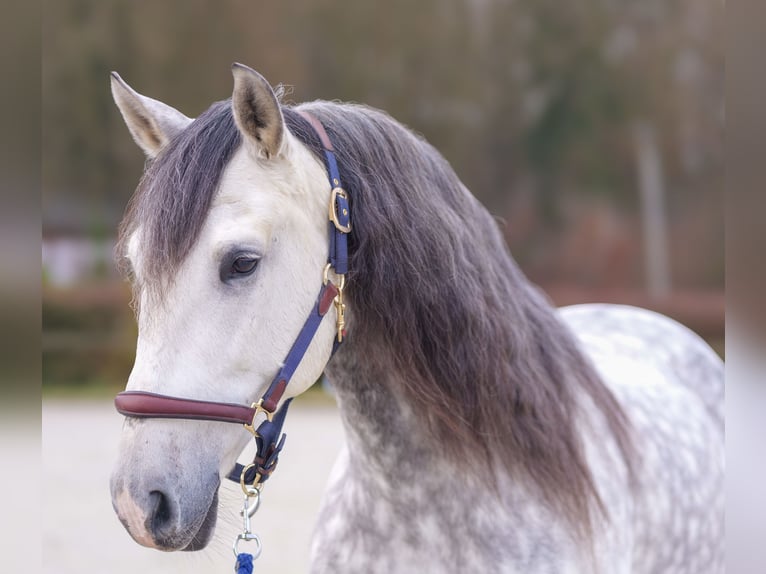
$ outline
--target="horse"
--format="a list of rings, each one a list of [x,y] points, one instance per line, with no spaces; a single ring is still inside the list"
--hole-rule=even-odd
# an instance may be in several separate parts
[[[274,395],[268,416],[308,389],[325,372],[334,385],[346,439],[322,501],[311,549],[311,572],[706,574],[724,572],[724,390],[722,361],[702,339],[676,321],[644,309],[603,303],[557,309],[514,263],[497,224],[434,147],[386,113],[363,105],[321,101],[290,105],[256,70],[234,63],[232,96],[191,119],[168,105],[137,93],[113,72],[111,92],[133,138],[148,158],[145,171],[121,223],[117,253],[133,285],[138,332],[135,362],[126,385],[127,393],[176,397],[188,404],[250,405],[269,388],[313,308],[323,308],[287,385]],[[185,420],[147,416],[127,416],[110,485],[114,510],[136,543],[166,551],[203,549],[216,526],[219,485],[252,435],[222,420]],[[328,254],[342,240],[348,270],[328,269]],[[347,222],[338,222],[340,199]]]

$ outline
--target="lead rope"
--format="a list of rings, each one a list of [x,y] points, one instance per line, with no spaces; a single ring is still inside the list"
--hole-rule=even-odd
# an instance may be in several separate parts
[[[260,488],[242,484],[242,489],[245,494],[243,507],[239,514],[243,517],[243,531],[236,538],[233,544],[233,551],[236,558],[234,570],[237,574],[252,574],[253,570],[253,563],[260,556],[262,549],[262,544],[258,535],[251,532],[250,518],[255,514],[260,505]],[[255,543],[255,549],[252,554],[243,552],[239,552],[238,548],[240,541]]]

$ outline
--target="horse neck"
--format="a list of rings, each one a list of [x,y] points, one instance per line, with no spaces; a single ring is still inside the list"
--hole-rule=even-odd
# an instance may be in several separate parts
[[[389,364],[385,369],[375,361],[369,361],[371,350],[350,338],[328,368],[328,375],[335,389],[346,434],[346,446],[354,476],[366,483],[367,487],[378,490],[391,490],[398,484],[418,481],[422,486],[431,485],[436,487],[443,476],[447,475],[450,464],[428,434],[423,423],[428,414],[418,412],[396,391],[402,387],[394,382],[399,375],[394,365]]]

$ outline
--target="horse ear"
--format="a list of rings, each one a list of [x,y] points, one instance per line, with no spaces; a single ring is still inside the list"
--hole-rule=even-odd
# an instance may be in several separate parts
[[[161,102],[142,95],[133,90],[116,72],[111,72],[111,89],[114,100],[121,113],[134,140],[149,158],[155,157],[164,146],[176,135],[186,128],[193,120],[171,107]]]
[[[235,63],[231,66],[234,79],[234,88],[232,98],[232,110],[237,127],[244,137],[260,153],[268,158],[278,155],[281,149],[284,138],[284,121],[278,100],[269,83],[256,71],[242,64]]]

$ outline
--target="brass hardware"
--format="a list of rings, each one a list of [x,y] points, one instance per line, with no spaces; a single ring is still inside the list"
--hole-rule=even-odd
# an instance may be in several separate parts
[[[332,263],[327,263],[323,270],[323,285],[330,283],[329,273],[332,268]],[[339,274],[334,274],[340,283],[335,286],[339,291],[343,291],[345,287],[345,275]]]
[[[348,200],[348,196],[345,190],[339,187],[335,187],[332,189],[329,207],[329,218],[333,223],[338,231],[345,233],[349,233],[351,230],[351,223],[344,225],[340,223],[337,212],[336,198],[339,197]],[[347,215],[348,211],[344,209],[344,215]]]
[[[245,475],[251,468],[255,468],[255,463],[252,463],[243,468],[240,477],[240,485],[243,492],[247,497],[260,496],[260,491],[263,485],[260,482],[263,476],[259,473],[256,474],[252,484],[248,485],[245,484]],[[256,501],[259,502],[260,498]]]
[[[337,337],[338,343],[341,343],[343,339],[343,332],[345,329],[345,310],[346,306],[343,302],[343,290],[339,288],[337,295],[334,300],[334,304],[336,311],[336,319]]]
[[[345,275],[341,274],[335,274],[338,281],[337,285],[334,284],[338,292],[333,301],[336,311],[336,321],[337,337],[339,344],[343,339],[343,332],[345,328],[345,312],[346,306],[343,300],[343,295],[345,287]],[[323,274],[323,284],[326,285],[330,282],[329,273],[332,267],[333,266],[329,263],[324,267]]]
[[[273,419],[274,413],[267,410],[263,407],[263,397],[256,403],[252,403],[250,407],[256,409],[252,420],[250,424],[244,424],[243,426],[257,438],[259,436],[256,430],[255,425],[255,420],[258,415],[262,413],[265,415],[267,420],[271,422]]]

